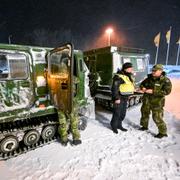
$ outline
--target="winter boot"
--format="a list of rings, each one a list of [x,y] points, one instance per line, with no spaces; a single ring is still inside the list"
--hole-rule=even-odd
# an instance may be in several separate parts
[[[110,123],[112,130],[115,134],[118,134],[117,128],[114,127],[112,121]]]
[[[127,129],[121,126],[122,127],[118,127],[119,130],[120,128],[120,130],[125,132],[128,131]]]
[[[148,130],[148,128],[144,127],[140,127],[139,130],[142,131]]]
[[[82,141],[80,140],[73,140],[72,144],[74,145],[78,145],[82,143]]]
[[[158,139],[169,136],[167,134],[163,134],[159,133],[153,137],[158,138],[160,138]]]
[[[66,141],[61,141],[61,143],[63,146],[67,146],[68,142],[68,140]]]
[[[118,130],[112,127],[112,131],[116,134],[118,134]]]

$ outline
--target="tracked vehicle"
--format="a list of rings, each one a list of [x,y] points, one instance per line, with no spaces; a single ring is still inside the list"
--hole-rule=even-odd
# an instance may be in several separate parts
[[[57,139],[58,115],[58,109],[67,114],[70,114],[75,104],[78,105],[78,111],[80,118],[79,129],[85,129],[87,117],[91,117],[93,115],[94,105],[88,87],[89,80],[87,76],[89,72],[83,60],[83,55],[81,51],[73,50],[73,45],[69,43],[55,49],[39,47],[15,45],[0,44],[0,159],[6,159],[36,148]]]
[[[89,77],[90,85],[89,83],[91,93],[94,98],[95,98],[96,102],[101,104],[106,107],[112,109],[111,92],[111,90],[112,78],[119,68],[120,70],[124,62],[131,62],[134,68],[135,84],[137,88],[140,83],[146,76],[148,72],[149,55],[144,53],[146,52],[142,49],[135,48],[121,47],[110,46],[108,47],[101,48],[89,50],[84,52],[84,58],[90,72]],[[129,107],[131,107],[138,104],[141,100],[142,95],[137,93],[135,93],[135,94],[129,97],[128,106]]]

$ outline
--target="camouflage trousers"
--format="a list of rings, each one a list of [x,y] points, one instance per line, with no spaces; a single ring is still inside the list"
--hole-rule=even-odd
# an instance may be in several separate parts
[[[66,142],[68,139],[68,135],[69,129],[72,134],[73,138],[73,140],[79,140],[80,138],[80,134],[78,128],[78,123],[79,119],[77,118],[79,118],[77,114],[75,113],[71,113],[67,119],[66,115],[61,111],[58,112],[59,120],[59,125],[58,132],[60,136],[61,141]],[[69,118],[69,123],[68,121]]]
[[[164,112],[163,107],[159,106],[159,107],[144,103],[143,102],[141,109],[141,116],[140,125],[146,128],[148,128],[149,120],[150,113],[152,112],[152,116],[153,120],[157,126],[159,131],[159,133],[163,134],[167,134],[167,128],[165,123],[163,119],[163,116]]]

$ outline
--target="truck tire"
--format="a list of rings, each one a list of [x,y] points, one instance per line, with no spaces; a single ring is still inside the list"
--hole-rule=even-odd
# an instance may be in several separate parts
[[[137,96],[135,99],[135,105],[139,104],[140,100],[140,97]]]
[[[31,130],[27,132],[24,136],[23,140],[25,145],[28,146],[32,145],[38,142],[40,137],[40,135],[38,131],[36,130]]]
[[[4,153],[7,153],[12,152],[18,148],[19,144],[18,140],[15,136],[11,135],[6,137],[0,142],[0,151]]]
[[[44,128],[41,133],[41,136],[44,140],[52,138],[54,136],[56,132],[56,127],[51,125],[49,125],[45,127]]]
[[[135,98],[133,97],[129,99],[129,106],[132,107],[135,103]]]

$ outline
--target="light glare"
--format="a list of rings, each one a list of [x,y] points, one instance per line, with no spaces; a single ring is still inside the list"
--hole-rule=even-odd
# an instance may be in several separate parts
[[[112,28],[108,28],[106,31],[107,34],[111,34],[113,31],[113,29]]]

